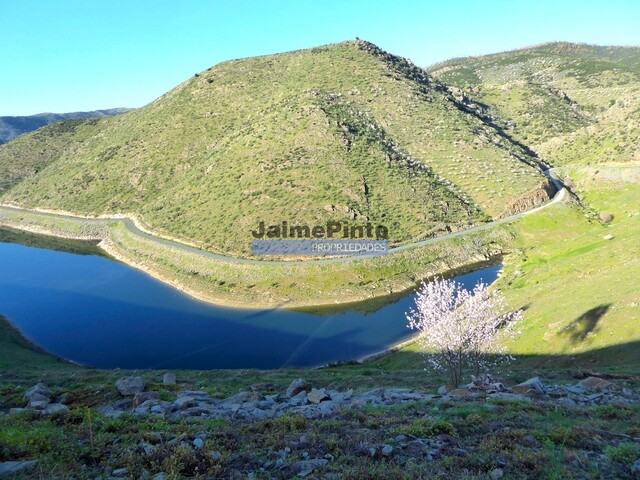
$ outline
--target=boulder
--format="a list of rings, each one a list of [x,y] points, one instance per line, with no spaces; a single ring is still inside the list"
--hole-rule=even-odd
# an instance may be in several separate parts
[[[16,475],[24,474],[34,469],[38,464],[37,459],[32,461],[16,461],[0,462],[0,477],[8,477]]]
[[[492,480],[496,480],[502,478],[504,474],[503,470],[499,469],[493,469],[489,474],[489,478]]]
[[[241,404],[249,400],[251,393],[244,391],[226,398],[224,400],[220,401],[220,405],[226,405]]]
[[[68,411],[69,409],[66,405],[59,403],[51,403],[47,405],[43,408],[42,414],[45,415],[50,415],[55,413],[64,411]]]
[[[512,392],[518,394],[527,394],[531,390],[536,391],[540,393],[545,393],[544,386],[539,377],[533,377],[511,388]]]
[[[310,383],[301,378],[299,378],[292,381],[290,385],[286,391],[286,396],[291,398],[303,391],[307,392],[311,391],[312,387]]]
[[[122,396],[133,396],[143,391],[145,384],[144,380],[140,377],[123,377],[116,381],[115,387]]]
[[[307,395],[308,401],[315,404],[318,404],[324,400],[329,400],[330,398],[325,389],[317,389],[313,388]]]
[[[577,384],[587,391],[599,391],[610,388],[613,384],[609,381],[598,377],[588,377]]]
[[[180,397],[173,402],[174,407],[178,410],[185,410],[192,407],[196,405],[196,401],[193,397],[187,396],[182,396],[184,397]]]
[[[38,383],[33,387],[31,388],[23,395],[23,399],[28,402],[37,401],[49,401],[51,397],[51,394],[46,385],[42,383]]]
[[[159,394],[156,392],[140,392],[136,394],[135,395],[133,401],[133,406],[134,408],[140,406],[140,405],[148,400],[155,400],[159,399]]]
[[[165,373],[163,377],[163,384],[167,385],[171,385],[176,384],[176,375],[172,373]]]
[[[386,457],[391,455],[393,451],[393,447],[390,445],[384,445],[382,449],[381,450],[382,455]]]
[[[300,391],[299,393],[290,398],[289,402],[288,403],[289,405],[294,407],[301,406],[305,405],[309,403],[307,396],[308,395],[306,391]]]

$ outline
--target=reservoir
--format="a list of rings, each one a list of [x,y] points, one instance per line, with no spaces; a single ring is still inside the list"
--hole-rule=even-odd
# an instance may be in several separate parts
[[[414,304],[414,293],[410,292],[385,304],[381,301],[343,306],[339,310],[324,308],[315,311],[249,310],[216,306],[192,298],[142,272],[107,257],[94,245],[88,242],[70,241],[0,229],[0,315],[5,317],[30,340],[52,354],[90,367],[134,369],[219,369],[309,367],[335,362],[354,360],[381,351],[410,337],[414,332],[408,329],[405,314]],[[473,272],[455,276],[467,288],[472,288],[478,281],[493,282],[501,269],[500,265],[484,266]]]

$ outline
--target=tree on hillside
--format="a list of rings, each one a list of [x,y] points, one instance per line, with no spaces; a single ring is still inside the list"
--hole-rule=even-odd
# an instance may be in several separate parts
[[[461,380],[462,370],[465,365],[471,366],[477,376],[500,361],[507,361],[512,359],[498,340],[515,336],[518,332],[514,330],[515,325],[522,317],[522,311],[507,312],[505,298],[496,290],[488,291],[487,285],[481,282],[470,291],[465,289],[460,283],[449,280],[436,280],[428,284],[424,284],[417,295],[415,309],[411,309],[407,315],[409,328],[418,330],[418,343],[434,368],[447,371],[454,386],[458,386]]]

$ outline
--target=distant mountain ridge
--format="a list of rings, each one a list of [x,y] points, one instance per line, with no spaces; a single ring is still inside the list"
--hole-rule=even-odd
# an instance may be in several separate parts
[[[37,129],[55,122],[72,119],[83,119],[117,115],[129,112],[131,108],[115,108],[83,112],[57,113],[44,113],[27,116],[0,116],[0,144],[5,143],[23,134]]]

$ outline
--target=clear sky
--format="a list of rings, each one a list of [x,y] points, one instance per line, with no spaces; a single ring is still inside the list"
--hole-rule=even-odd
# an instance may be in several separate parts
[[[410,58],[423,67],[453,57],[491,53],[556,40],[615,45],[640,45],[640,2],[636,0],[580,1],[568,0],[493,1],[317,0],[313,1],[291,0],[256,1],[234,0],[0,0],[0,115],[26,115],[44,112],[65,112],[120,107],[139,107],[149,102],[195,73],[224,60],[305,48],[359,37],[373,42],[390,52]]]

